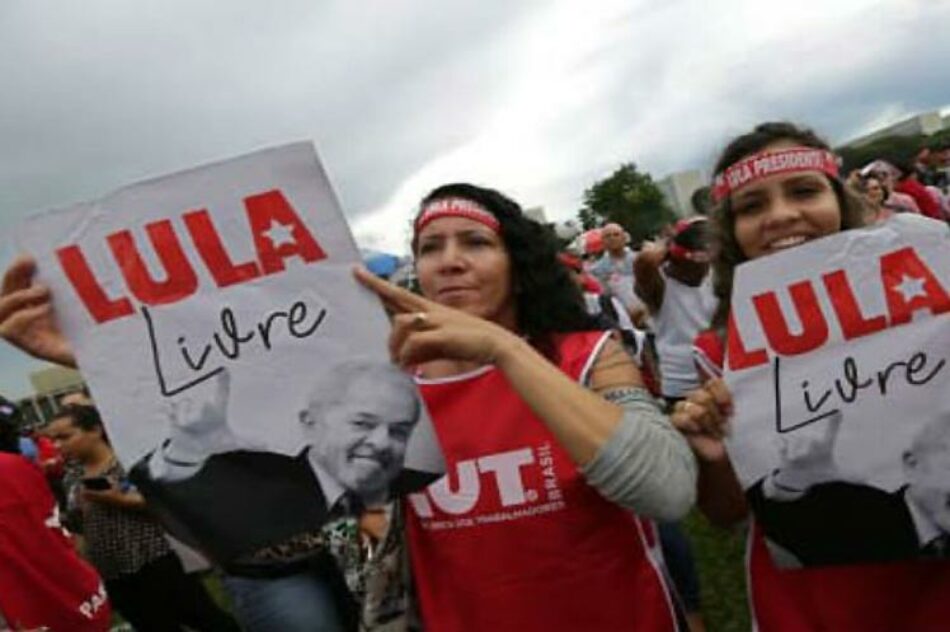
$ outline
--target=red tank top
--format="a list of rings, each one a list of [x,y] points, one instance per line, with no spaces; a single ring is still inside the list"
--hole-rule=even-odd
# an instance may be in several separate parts
[[[438,381],[419,381],[446,459],[448,475],[407,500],[408,533],[412,563],[425,629],[440,632],[468,631],[505,632],[604,630],[617,631],[674,630],[673,613],[668,593],[659,573],[651,525],[602,497],[588,485],[554,437],[515,392],[501,371],[489,367],[466,375]],[[560,369],[578,381],[605,338],[603,332],[565,335],[559,342]]]
[[[750,520],[746,561],[750,603],[755,629],[761,632],[944,632],[950,629],[950,561],[928,561],[820,567],[790,570],[779,569],[774,564],[763,535],[756,526],[754,520]],[[720,338],[712,332],[705,332],[696,338],[694,353],[701,371],[714,375],[705,366],[723,364],[724,352]]]

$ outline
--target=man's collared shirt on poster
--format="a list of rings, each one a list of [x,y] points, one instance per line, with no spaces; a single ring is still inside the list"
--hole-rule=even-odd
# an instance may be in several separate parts
[[[904,499],[913,522],[916,533],[918,537],[918,541],[922,549],[929,543],[947,535],[932,520],[918,505],[909,494],[905,493]]]

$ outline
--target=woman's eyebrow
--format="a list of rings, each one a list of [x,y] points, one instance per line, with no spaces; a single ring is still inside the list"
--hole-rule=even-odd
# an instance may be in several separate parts
[[[736,194],[736,201],[739,202],[748,199],[752,198],[753,199],[765,195],[765,192],[761,189],[755,188],[757,189],[749,189],[741,191]]]
[[[822,181],[822,177],[817,174],[803,174],[788,179],[783,182],[784,185],[793,185],[807,183],[817,183]]]

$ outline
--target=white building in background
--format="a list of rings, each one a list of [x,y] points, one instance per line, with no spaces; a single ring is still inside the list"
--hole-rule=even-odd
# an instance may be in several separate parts
[[[702,171],[696,169],[672,173],[656,182],[668,203],[678,217],[685,217],[695,214],[691,201],[691,197],[695,191],[708,184],[707,179]]]
[[[534,220],[542,224],[547,224],[548,222],[545,211],[543,206],[533,207],[524,209],[524,215],[530,219]]]
[[[41,425],[49,421],[60,409],[59,399],[65,394],[80,391],[88,392],[85,383],[80,373],[73,369],[55,366],[30,373],[29,378],[35,394],[19,399],[18,404],[24,417],[25,424],[29,426]]]
[[[942,118],[939,110],[916,115],[879,129],[866,135],[852,140],[844,144],[845,147],[860,147],[880,138],[888,136],[903,136],[930,135],[950,126],[950,114]]]
[[[38,394],[51,394],[81,390],[86,386],[79,371],[71,368],[54,366],[29,373],[29,379],[34,390]]]

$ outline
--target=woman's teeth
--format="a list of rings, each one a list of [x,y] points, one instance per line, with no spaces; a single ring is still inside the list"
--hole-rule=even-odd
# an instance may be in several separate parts
[[[770,249],[781,249],[796,246],[806,241],[806,236],[789,236],[774,241],[769,244]]]

